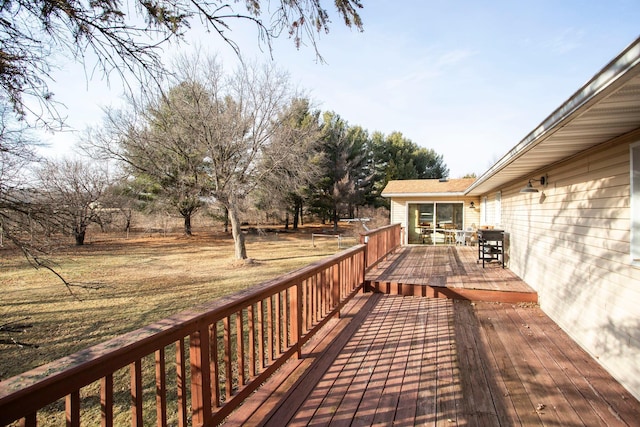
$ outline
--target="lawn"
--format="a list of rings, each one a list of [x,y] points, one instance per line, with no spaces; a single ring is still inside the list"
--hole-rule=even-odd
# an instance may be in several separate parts
[[[247,236],[247,252],[252,262],[240,263],[233,260],[233,241],[226,235],[201,232],[190,238],[179,235],[117,238],[106,235],[96,236],[91,243],[82,247],[69,246],[50,256],[57,270],[71,285],[72,294],[56,276],[45,270],[35,270],[21,254],[9,248],[0,248],[0,294],[2,298],[0,309],[0,381],[61,357],[200,304],[246,288],[330,255],[339,251],[337,239],[316,239],[314,248],[311,243],[311,231],[319,232],[317,228],[310,227],[295,233],[270,233]],[[343,240],[343,247],[355,244],[355,238]]]

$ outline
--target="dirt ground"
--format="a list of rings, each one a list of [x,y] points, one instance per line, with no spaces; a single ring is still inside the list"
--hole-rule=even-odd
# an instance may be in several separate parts
[[[50,271],[34,269],[20,253],[10,248],[0,246],[0,380],[4,379],[197,305],[246,288],[330,255],[356,243],[355,237],[345,237],[339,249],[337,238],[314,238],[315,246],[311,243],[311,233],[331,234],[330,226],[307,226],[297,232],[286,232],[281,229],[251,229],[247,236],[247,252],[251,262],[236,262],[233,256],[233,241],[229,235],[196,230],[192,237],[154,233],[126,237],[93,233],[89,243],[82,247],[68,246],[49,256],[50,264],[72,285],[69,289]],[[348,226],[340,230],[343,235],[354,236],[354,230]]]

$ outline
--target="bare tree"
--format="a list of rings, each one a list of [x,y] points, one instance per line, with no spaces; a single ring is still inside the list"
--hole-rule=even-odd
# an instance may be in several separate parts
[[[249,195],[271,182],[286,169],[289,175],[276,191],[288,185],[297,185],[296,177],[302,176],[309,147],[317,138],[317,126],[294,127],[300,113],[295,104],[300,102],[289,82],[288,75],[272,65],[258,66],[243,62],[233,74],[226,75],[214,57],[183,57],[177,66],[178,82],[173,84],[168,96],[160,96],[146,103],[144,108],[136,107],[133,114],[118,114],[112,111],[104,128],[95,134],[84,144],[97,149],[103,155],[122,161],[132,174],[145,174],[161,186],[171,182],[171,188],[187,189],[191,200],[200,202],[205,198],[211,198],[228,210],[235,246],[235,256],[239,259],[248,258],[241,228],[243,209]],[[179,165],[189,172],[182,181],[166,178],[175,175]]]
[[[202,124],[210,160],[211,194],[228,210],[235,244],[235,256],[238,260],[247,258],[241,226],[242,207],[249,195],[267,187],[276,195],[298,187],[300,180],[309,175],[308,154],[319,136],[317,126],[299,126],[306,103],[298,98],[290,85],[288,75],[271,65],[258,66],[245,64],[236,71],[226,87],[227,95],[223,98],[216,94],[218,113],[212,120]]]
[[[46,214],[46,221],[50,226],[51,230],[56,230],[73,235],[76,245],[84,245],[87,228],[90,224],[99,220],[101,209],[101,199],[109,185],[107,173],[96,165],[79,160],[63,159],[58,161],[47,161],[37,171],[38,181],[37,198],[32,205],[41,205],[40,215]]]
[[[287,218],[290,211],[293,215],[293,228],[297,229],[300,219],[300,214],[304,197],[309,185],[319,179],[324,156],[320,149],[321,130],[319,122],[320,113],[318,110],[312,111],[309,101],[305,99],[295,99],[279,118],[279,125],[273,137],[274,142],[270,147],[263,162],[264,167],[271,172],[261,184],[258,199],[259,206],[264,206],[280,212],[284,210]],[[290,154],[298,161],[292,161],[281,162],[282,154],[278,150],[294,151]]]

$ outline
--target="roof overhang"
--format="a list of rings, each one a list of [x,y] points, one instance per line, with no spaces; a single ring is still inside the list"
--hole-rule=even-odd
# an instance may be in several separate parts
[[[571,97],[548,117],[468,188],[464,194],[476,196],[490,192],[517,180],[532,178],[534,173],[588,149],[640,128],[640,38],[638,38]]]

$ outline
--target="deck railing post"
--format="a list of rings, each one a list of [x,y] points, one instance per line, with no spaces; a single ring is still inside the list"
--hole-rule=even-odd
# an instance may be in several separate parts
[[[192,410],[193,416],[192,421],[194,426],[201,426],[206,424],[211,418],[212,413],[211,402],[211,377],[210,373],[209,352],[210,346],[208,341],[209,337],[207,324],[191,335],[190,336],[190,355],[191,377],[191,392]]]
[[[367,244],[368,240],[366,237],[364,241],[365,243],[364,250],[363,252],[365,268],[369,267],[368,266],[368,251],[369,245]]]

